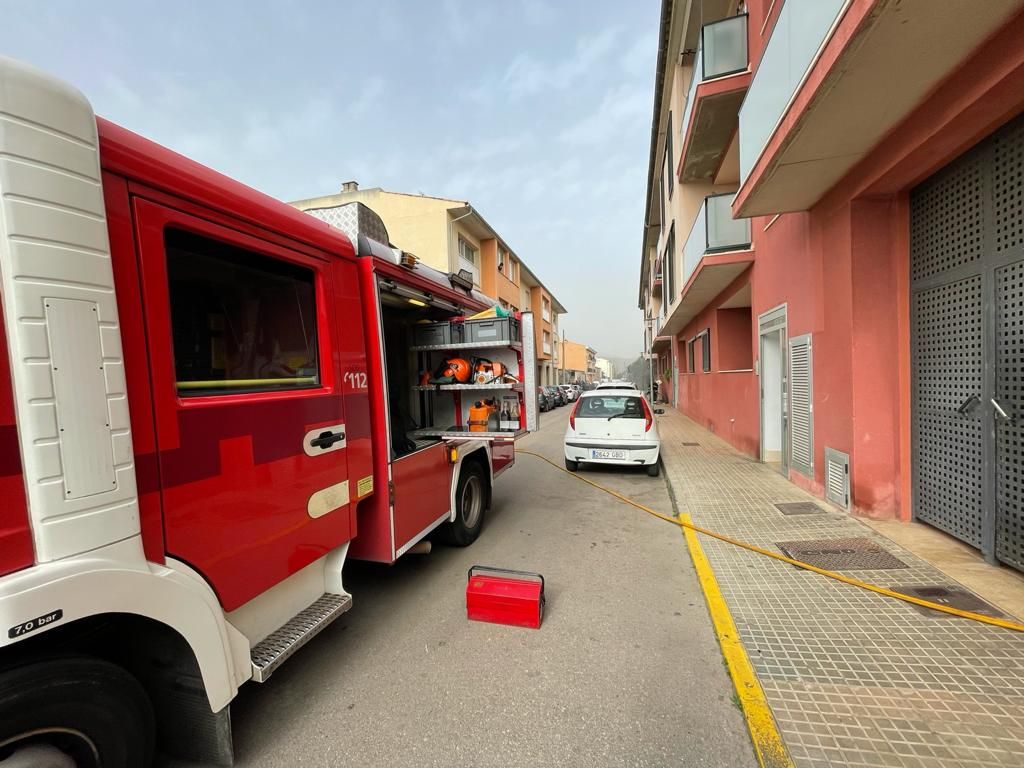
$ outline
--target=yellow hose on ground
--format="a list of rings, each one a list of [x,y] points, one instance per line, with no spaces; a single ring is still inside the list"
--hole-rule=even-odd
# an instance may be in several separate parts
[[[543,460],[558,470],[619,500],[664,521],[738,547],[818,574],[846,584],[885,596],[955,616],[1018,632],[1024,632],[1024,624],[951,607],[900,593],[835,572],[823,569],[769,550],[715,532],[697,525],[658,512],[620,493],[565,469],[541,454],[531,451],[517,448],[516,452]]]

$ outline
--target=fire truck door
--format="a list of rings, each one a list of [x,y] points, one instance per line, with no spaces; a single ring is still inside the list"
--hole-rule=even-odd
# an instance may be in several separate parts
[[[419,539],[424,530],[435,525],[450,513],[451,503],[452,466],[448,460],[448,445],[439,443],[397,459],[391,465],[394,488],[394,531],[396,552],[401,553],[407,545]]]
[[[140,259],[158,448],[157,460],[168,554],[184,561],[204,574],[229,612],[351,538],[345,419],[340,377],[330,338],[334,329],[330,261],[229,229],[138,197],[133,203]]]

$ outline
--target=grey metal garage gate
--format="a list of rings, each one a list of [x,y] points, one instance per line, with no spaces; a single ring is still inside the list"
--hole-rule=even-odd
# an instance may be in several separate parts
[[[916,519],[933,525],[980,549],[985,556],[1024,570],[1024,119],[1021,115],[914,189],[910,197],[913,510]]]

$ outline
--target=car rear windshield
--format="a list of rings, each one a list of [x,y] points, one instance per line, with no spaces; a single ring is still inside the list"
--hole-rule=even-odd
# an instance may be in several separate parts
[[[576,418],[606,418],[617,416],[624,418],[646,418],[640,397],[623,395],[611,395],[609,396],[596,396],[583,398],[576,414]]]

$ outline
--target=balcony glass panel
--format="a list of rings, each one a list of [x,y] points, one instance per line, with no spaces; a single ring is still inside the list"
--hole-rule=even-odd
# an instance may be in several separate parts
[[[703,79],[708,79],[736,72],[743,71],[747,68],[747,15],[741,15],[703,26],[702,32],[703,54]]]
[[[731,219],[731,205],[735,195],[730,193],[707,197],[699,210],[683,248],[683,274],[682,285],[686,284],[704,256],[710,252],[747,249],[750,244],[750,228],[749,219]]]
[[[706,225],[706,200],[699,210],[683,248],[683,267],[682,286],[686,285],[706,251],[707,234]]]
[[[786,0],[775,25],[739,113],[739,143],[741,183],[745,183],[749,174],[817,54],[844,4],[844,0]]]
[[[707,251],[734,250],[750,246],[750,222],[747,218],[732,219],[731,205],[735,196],[734,194],[707,197],[705,203],[705,210],[707,221]]]
[[[703,70],[703,48],[699,45],[695,59],[690,84],[687,93],[686,100],[683,111],[684,115],[680,125],[680,133],[683,138],[680,143],[684,147],[684,143],[688,126],[692,120],[695,97],[697,87],[702,80],[701,74]]]

